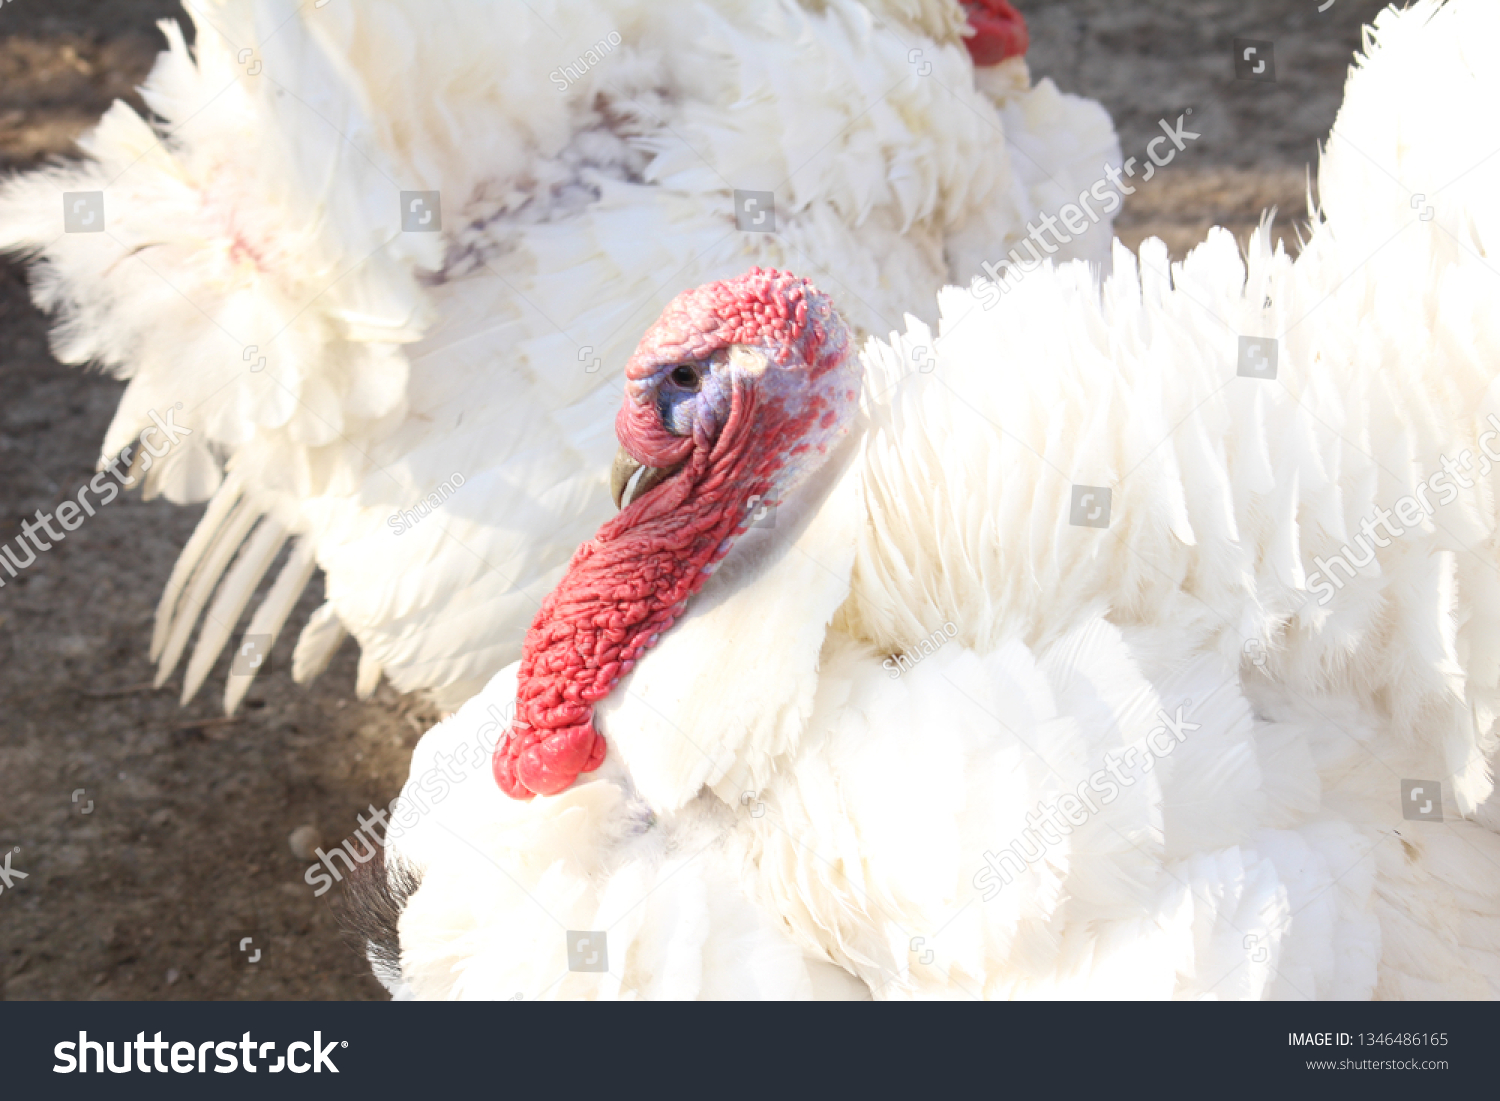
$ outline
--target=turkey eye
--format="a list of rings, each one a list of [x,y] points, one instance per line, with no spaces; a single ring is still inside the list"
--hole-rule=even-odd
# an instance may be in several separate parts
[[[671,372],[669,377],[674,384],[684,389],[696,391],[700,388],[700,377],[696,368],[687,365],[683,365],[674,368]]]

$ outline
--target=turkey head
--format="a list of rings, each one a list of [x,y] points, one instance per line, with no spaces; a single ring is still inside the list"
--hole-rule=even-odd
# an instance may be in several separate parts
[[[1029,36],[1026,24],[1020,12],[1007,0],[964,0],[963,7],[973,34],[964,40],[975,65],[982,67],[996,65],[1012,57],[1025,55],[1029,46]]]
[[[500,788],[515,799],[555,794],[604,762],[605,742],[592,723],[593,709],[671,625],[763,506],[774,506],[826,460],[833,446],[846,435],[858,404],[862,372],[847,327],[826,296],[804,278],[757,268],[736,279],[701,286],[676,297],[642,339],[625,368],[626,391],[615,425],[621,447],[611,474],[615,498],[623,510],[575,553],[560,584],[544,601],[525,638],[518,677],[516,719],[495,750],[492,768]]]

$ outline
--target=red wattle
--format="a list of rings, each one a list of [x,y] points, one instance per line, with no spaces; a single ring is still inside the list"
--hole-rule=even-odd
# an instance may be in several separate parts
[[[559,730],[525,749],[517,758],[516,775],[521,784],[536,794],[550,795],[565,789],[586,767],[593,756],[596,743],[602,745],[602,741],[589,723]]]
[[[829,406],[820,395],[788,407],[784,398],[762,402],[752,381],[734,380],[721,426],[701,416],[691,437],[673,436],[661,423],[654,404],[628,394],[617,422],[617,434],[637,460],[682,462],[677,473],[629,505],[576,551],[561,582],[545,599],[526,636],[518,674],[516,720],[495,748],[492,766],[496,782],[508,796],[523,800],[564,791],[582,773],[598,769],[605,759],[606,741],[592,727],[593,710],[683,613],[689,601],[752,518],[745,503],[766,498],[784,462],[820,424]],[[733,283],[712,284],[678,296],[644,338],[625,371],[631,386],[663,363],[695,361],[735,342],[768,349],[778,362],[800,362],[813,380],[844,362],[848,332],[823,298],[811,317],[804,297],[818,291],[790,274],[755,270]]]
[[[964,0],[963,5],[969,23],[975,33],[965,41],[974,64],[979,67],[996,65],[1012,57],[1024,55],[1029,47],[1029,34],[1023,16],[1006,0]]]
[[[593,704],[605,698],[635,662],[674,622],[747,515],[738,499],[743,492],[766,491],[769,480],[744,468],[752,457],[747,420],[751,401],[742,394],[717,447],[704,446],[678,475],[631,505],[576,552],[562,581],[546,598],[527,635],[517,682],[517,721],[498,744],[493,759],[494,778],[507,795],[522,800],[565,791],[581,773],[596,770],[605,759],[606,741],[592,727]],[[699,484],[716,459],[719,468],[740,474],[709,487]]]
[[[513,743],[516,731],[512,730],[506,733],[497,745],[492,758],[492,771],[497,784],[508,797],[523,801],[533,798],[535,793],[526,788],[517,777],[516,768],[516,751]]]

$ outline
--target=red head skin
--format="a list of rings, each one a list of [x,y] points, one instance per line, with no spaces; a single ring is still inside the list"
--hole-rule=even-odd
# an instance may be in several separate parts
[[[563,580],[544,602],[525,639],[517,685],[517,721],[496,748],[492,766],[498,784],[513,799],[555,794],[604,762],[605,741],[592,725],[592,710],[674,622],[763,504],[774,504],[824,461],[833,444],[846,433],[858,401],[861,373],[848,330],[827,298],[804,279],[758,268],[735,280],[705,285],[677,296],[643,338],[626,367],[626,395],[616,421],[617,438],[632,458],[648,467],[681,469],[628,505],[574,554]],[[685,391],[671,380],[685,364],[698,372],[699,388]]]
[[[981,67],[995,65],[1012,57],[1024,55],[1029,47],[1029,36],[1023,16],[1006,0],[963,0],[962,4],[974,34],[965,40],[974,64]]]

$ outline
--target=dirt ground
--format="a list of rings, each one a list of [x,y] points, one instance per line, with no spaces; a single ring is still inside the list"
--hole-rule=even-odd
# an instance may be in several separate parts
[[[26,877],[0,893],[0,997],[15,999],[374,998],[384,993],[338,933],[339,890],[317,899],[301,877],[309,861],[293,854],[289,835],[306,825],[331,846],[352,832],[358,812],[395,796],[417,737],[435,716],[423,702],[382,687],[369,702],[353,699],[356,647],[347,642],[323,677],[305,689],[289,679],[292,630],[278,645],[239,719],[226,723],[218,709],[228,656],[193,705],[179,708],[180,674],[155,691],[147,651],[156,599],[201,510],[121,496],[0,591],[0,849]],[[1320,14],[1316,0],[1020,1],[1032,29],[1032,71],[1103,102],[1117,121],[1125,154],[1141,157],[1160,120],[1185,113],[1200,138],[1127,202],[1116,227],[1128,244],[1161,235],[1179,257],[1215,223],[1245,235],[1267,206],[1279,206],[1284,230],[1306,215],[1307,168],[1334,118],[1359,28],[1381,4],[1341,0]],[[130,99],[161,44],[154,21],[180,14],[174,0],[0,0],[0,174],[62,154],[116,97]],[[46,320],[30,304],[23,269],[0,262],[0,542],[12,539],[37,508],[49,510],[91,476],[99,444],[123,387],[115,380],[58,365],[48,353]],[[1274,41],[1276,83],[1235,80],[1230,61],[1235,36]],[[312,590],[291,622],[301,623],[322,598]]]

